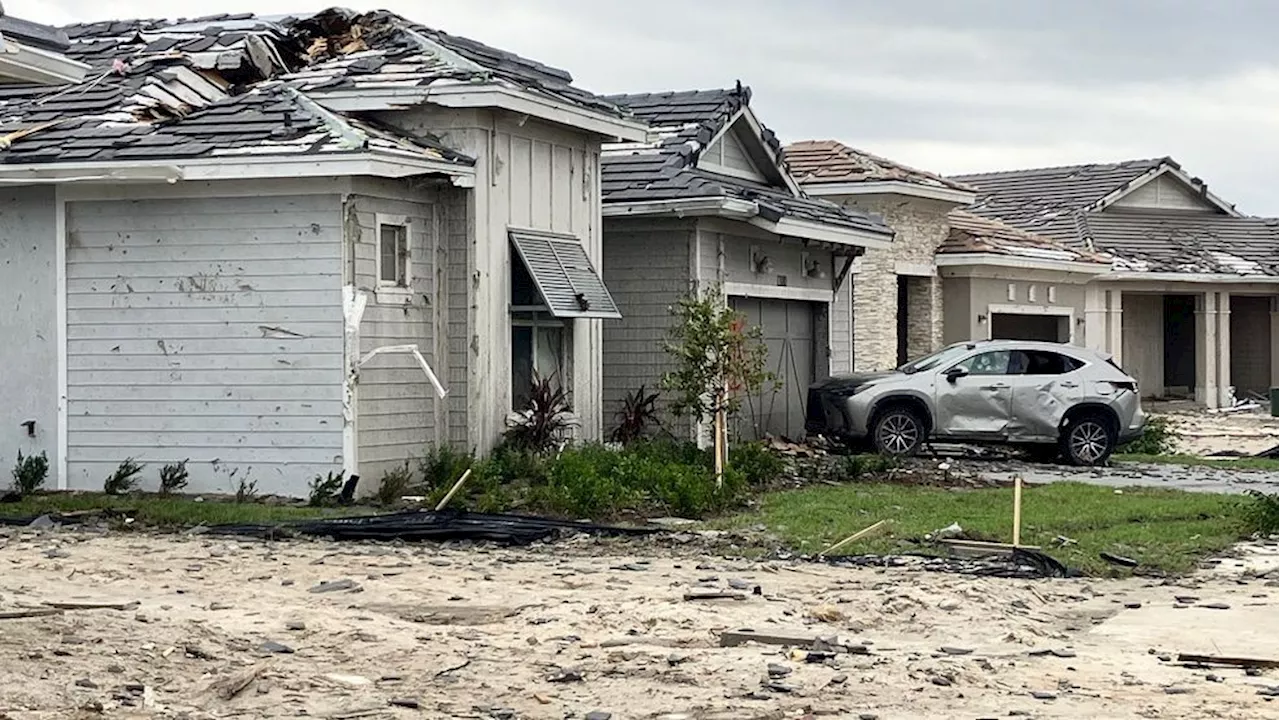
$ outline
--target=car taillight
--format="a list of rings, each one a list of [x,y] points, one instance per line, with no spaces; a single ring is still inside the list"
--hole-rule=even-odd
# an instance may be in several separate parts
[[[1137,393],[1137,386],[1136,382],[1128,381],[1108,381],[1109,384],[1118,390],[1127,390]]]

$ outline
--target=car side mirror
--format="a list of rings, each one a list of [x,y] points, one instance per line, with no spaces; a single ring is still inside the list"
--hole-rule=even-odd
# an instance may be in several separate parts
[[[960,378],[969,375],[969,371],[965,368],[960,366],[956,366],[949,369],[945,372],[944,376],[948,382],[955,383]]]

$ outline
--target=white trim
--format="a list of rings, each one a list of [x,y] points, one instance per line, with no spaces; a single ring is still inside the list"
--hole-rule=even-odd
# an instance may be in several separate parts
[[[412,253],[412,225],[408,216],[376,213],[374,238],[375,242],[375,281],[377,297],[375,299],[378,304],[402,303],[411,298],[413,294]],[[382,230],[383,226],[399,227],[404,229],[405,252],[403,277],[405,282],[383,280],[382,275]]]
[[[816,197],[833,196],[894,194],[956,203],[958,205],[968,205],[973,203],[977,196],[976,192],[959,190],[952,188],[923,185],[897,180],[883,180],[879,181],[828,183],[801,183],[807,195]]]
[[[775,222],[758,217],[752,217],[748,223],[781,235],[841,245],[866,247],[870,249],[889,249],[892,245],[892,235],[888,236],[878,233],[850,228],[844,228],[785,217]]]
[[[719,163],[704,160],[700,158],[696,166],[700,170],[711,173],[748,181],[758,183],[768,180],[762,174],[754,173],[727,166]]]
[[[367,303],[367,296],[352,285],[343,285],[344,346],[344,369],[342,390],[343,408],[342,444],[343,450],[343,471],[346,478],[359,473],[357,422],[358,418],[357,384],[360,361],[359,347],[360,339],[360,326]]]
[[[43,85],[58,85],[81,82],[90,68],[89,65],[76,61],[62,54],[19,43],[9,38],[0,38],[0,74],[31,83]]]
[[[476,85],[465,82],[450,84],[438,82],[430,86],[359,87],[330,91],[315,89],[307,91],[308,96],[330,110],[351,111],[401,110],[427,102],[448,108],[497,108],[626,141],[644,142],[648,135],[648,126],[640,121],[616,117],[531,92],[495,85]]]
[[[1016,304],[991,303],[987,305],[986,332],[987,339],[992,339],[993,314],[1050,316],[1055,317],[1066,317],[1068,327],[1068,344],[1075,345],[1077,336],[1074,309],[1070,307]]]
[[[726,296],[805,301],[824,303],[834,303],[835,293],[830,290],[784,286],[778,286],[737,282],[724,282],[723,291]]]
[[[68,339],[67,254],[67,229],[66,214],[67,202],[62,192],[63,187],[55,187],[55,263],[56,365],[57,416],[56,421],[56,468],[57,486],[59,490],[69,490],[68,463],[69,440],[68,435]]]
[[[164,182],[95,184],[78,184],[58,185],[57,189],[68,202],[84,201],[158,199],[260,197],[266,194],[277,195],[343,195],[351,192],[350,178],[345,176],[324,179],[318,178],[278,179],[266,184],[250,180],[203,181],[170,184]]]
[[[443,399],[447,397],[448,391],[443,387],[436,374],[421,353],[417,344],[383,346],[377,347],[365,354],[359,359],[357,367],[361,368],[377,356],[383,354],[410,354],[417,362],[435,391],[438,398]]]
[[[782,166],[779,155],[773,151],[763,139],[764,128],[748,104],[736,112],[706,144],[705,148],[710,148],[727,135],[739,121],[746,122],[758,147],[771,162],[770,168],[756,168],[758,172],[768,180],[766,170],[773,172],[776,176],[773,180],[781,180],[783,186],[796,198],[803,195],[799,186],[791,175]],[[715,165],[717,169],[702,165],[700,155],[697,168],[709,171],[759,182],[761,179],[739,171],[726,171],[721,164],[709,163],[707,165]]]
[[[1194,195],[1202,198],[1231,217],[1244,217],[1243,213],[1207,189],[1207,184],[1196,185],[1189,174],[1164,162],[1154,170],[1132,181],[1128,185],[1109,194],[1084,211],[1101,211],[1111,206],[1162,176],[1171,175],[1176,178]],[[1176,213],[1178,209],[1170,209]],[[1204,188],[1203,195],[1200,188]]]
[[[328,156],[307,155],[299,156],[258,155],[250,156],[228,155],[184,161],[122,161],[87,163],[54,163],[0,165],[0,183],[91,182],[163,181],[167,182],[234,179],[255,179],[305,177],[324,177],[364,175],[388,178],[400,178],[424,174],[452,175],[458,185],[475,176],[473,168],[452,163],[374,151],[365,153],[338,153]]]
[[[1099,276],[1095,279],[1100,282],[1145,281],[1226,284],[1269,284],[1274,286],[1278,280],[1277,276],[1198,273],[1154,272],[1135,272],[1119,271],[1107,273]]]
[[[750,219],[758,213],[758,206],[755,202],[723,197],[707,197],[686,199],[612,203],[604,202],[601,209],[604,218],[644,215],[673,215],[677,217],[694,216],[714,216],[738,219]]]
[[[932,262],[918,262],[896,261],[894,265],[894,270],[895,274],[900,276],[921,277],[932,277],[936,276],[936,265]]]
[[[936,267],[979,266],[985,266],[1043,270],[1087,274],[1100,276],[1110,271],[1110,266],[1102,263],[1051,260],[1036,258],[1027,258],[989,253],[938,253],[935,258]]]

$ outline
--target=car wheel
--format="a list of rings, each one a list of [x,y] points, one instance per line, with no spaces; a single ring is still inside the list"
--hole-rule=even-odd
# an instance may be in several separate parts
[[[1097,413],[1089,413],[1073,419],[1061,435],[1061,450],[1063,455],[1071,464],[1079,466],[1096,466],[1104,464],[1115,449],[1117,438],[1113,423],[1104,415]]]
[[[909,409],[900,407],[887,410],[876,421],[873,434],[873,443],[878,452],[889,455],[910,455],[916,452],[925,439],[925,424],[916,413]]]

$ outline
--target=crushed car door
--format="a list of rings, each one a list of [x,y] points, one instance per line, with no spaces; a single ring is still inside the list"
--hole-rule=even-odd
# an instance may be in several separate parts
[[[1083,399],[1083,386],[1078,372],[1084,363],[1065,355],[1049,350],[1013,350],[1010,360],[1010,378],[1012,385],[1012,421],[1009,427],[1009,440],[1025,442],[1057,442],[1058,428],[1065,411]]]
[[[1001,439],[1005,437],[1010,420],[1011,386],[1008,370],[1010,352],[1006,349],[979,353],[941,370],[935,384],[935,399],[938,417],[936,431],[937,436],[959,439]]]

